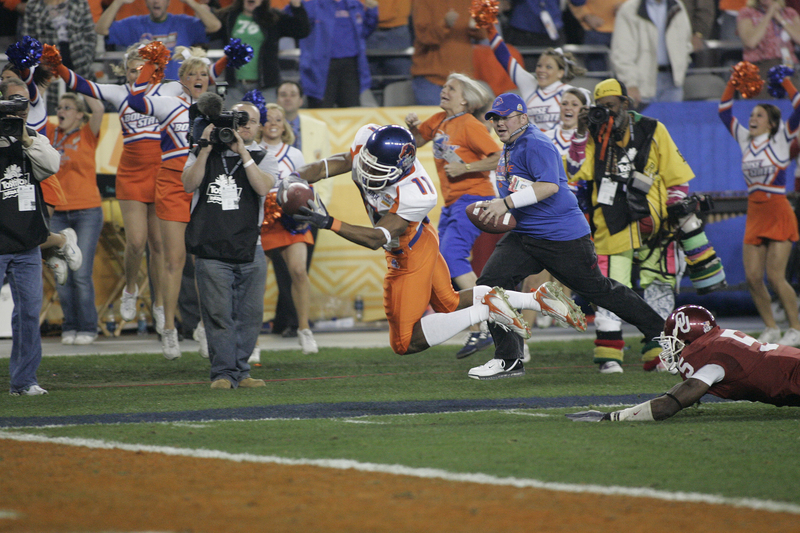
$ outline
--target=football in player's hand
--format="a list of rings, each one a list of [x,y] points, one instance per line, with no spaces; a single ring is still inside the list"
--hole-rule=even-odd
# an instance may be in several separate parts
[[[484,202],[480,201],[471,204],[466,207],[466,214],[470,221],[478,228],[487,233],[505,233],[515,228],[517,224],[516,220],[509,210],[505,214],[496,220],[496,224],[488,222],[488,218],[483,221],[478,219],[484,208],[480,205]]]
[[[299,212],[300,207],[307,206],[309,200],[314,200],[315,196],[312,188],[307,183],[300,181],[296,181],[280,188],[278,202],[284,213],[291,216]]]

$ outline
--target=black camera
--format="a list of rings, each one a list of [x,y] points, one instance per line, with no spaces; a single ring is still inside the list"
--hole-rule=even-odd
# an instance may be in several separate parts
[[[202,115],[194,119],[192,130],[192,138],[194,142],[201,144],[201,138],[204,130],[210,123],[216,127],[210,133],[209,143],[218,147],[225,148],[231,143],[235,142],[236,138],[234,132],[241,126],[247,124],[250,118],[248,113],[244,111],[228,111],[221,113],[215,117],[211,117]]]
[[[678,224],[679,220],[689,215],[694,214],[701,215],[709,212],[714,209],[714,205],[712,197],[708,195],[693,194],[667,207],[668,219],[670,223],[674,226]]]
[[[7,100],[0,100],[0,137],[13,137],[18,139],[22,137],[25,124],[24,119],[14,115],[27,109],[30,101],[25,97],[21,95],[13,95]]]
[[[601,106],[593,106],[588,109],[587,119],[589,123],[593,125],[599,126],[604,124],[608,122],[610,118],[611,114],[608,108]]]

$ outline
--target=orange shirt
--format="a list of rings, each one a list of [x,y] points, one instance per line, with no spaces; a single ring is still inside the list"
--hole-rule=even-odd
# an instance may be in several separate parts
[[[97,185],[95,155],[98,139],[87,122],[80,128],[65,137],[63,132],[48,124],[48,138],[61,155],[61,161],[60,168],[56,175],[67,199],[67,205],[56,206],[56,211],[68,211],[100,207],[101,203],[101,196]]]
[[[433,153],[445,205],[450,205],[463,195],[494,196],[495,194],[489,178],[489,171],[467,173],[452,179],[448,178],[445,172],[445,165],[450,162],[473,163],[501,150],[484,125],[468,112],[446,120],[446,113],[443,111],[434,115],[422,123],[417,130],[426,141],[433,141]]]

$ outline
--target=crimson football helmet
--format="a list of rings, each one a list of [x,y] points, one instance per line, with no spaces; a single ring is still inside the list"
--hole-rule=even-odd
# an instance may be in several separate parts
[[[662,351],[659,356],[663,364],[670,373],[677,374],[678,370],[678,357],[684,347],[702,336],[717,326],[714,316],[706,308],[696,305],[685,305],[673,311],[666,320],[664,330],[658,338]]]
[[[356,173],[363,186],[369,190],[380,190],[399,181],[413,166],[416,156],[416,148],[413,135],[406,129],[397,125],[388,125],[376,129],[367,140],[358,154],[358,163],[356,167]]]

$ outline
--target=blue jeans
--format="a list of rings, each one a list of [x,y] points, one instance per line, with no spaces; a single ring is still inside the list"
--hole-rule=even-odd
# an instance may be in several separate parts
[[[437,106],[441,103],[440,93],[441,95],[442,86],[437,85],[429,81],[423,76],[415,76],[412,80],[412,85],[417,105],[424,105]]]
[[[367,39],[367,49],[374,50],[388,50],[401,51],[413,45],[408,25],[404,25],[384,30],[376,29]],[[373,88],[382,87],[389,83],[396,81],[401,81],[401,78],[381,81],[376,81],[376,76],[403,76],[408,78],[411,66],[411,59],[406,56],[403,57],[372,57],[368,59],[373,80]]]
[[[0,279],[5,275],[10,286],[14,305],[12,316],[12,345],[9,365],[10,371],[10,392],[20,392],[37,383],[36,372],[42,359],[42,351],[39,324],[39,316],[42,306],[43,285],[42,280],[42,260],[40,250],[38,246],[27,251],[11,254],[0,254]]]
[[[92,277],[94,257],[103,222],[103,212],[101,207],[86,209],[53,213],[51,221],[51,231],[57,233],[69,227],[75,229],[78,244],[83,256],[82,266],[76,271],[69,271],[67,281],[63,286],[58,284],[57,289],[64,317],[61,331],[74,331],[79,334],[96,335],[98,328],[98,317],[95,301],[95,291]]]
[[[206,332],[211,365],[210,378],[212,382],[219,379],[227,379],[235,389],[241,380],[249,377],[250,366],[247,361],[257,342],[263,320],[263,301],[266,279],[267,266],[265,257],[259,246],[252,263],[235,264],[211,259],[195,258],[195,268],[201,314]]]

